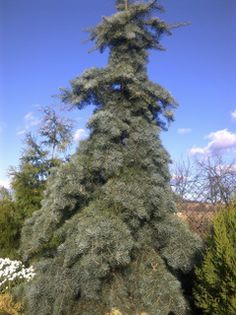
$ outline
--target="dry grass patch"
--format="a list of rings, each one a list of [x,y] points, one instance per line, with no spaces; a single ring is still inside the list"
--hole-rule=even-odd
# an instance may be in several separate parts
[[[21,303],[15,303],[11,295],[7,293],[3,294],[0,294],[0,315],[22,315],[23,307]]]

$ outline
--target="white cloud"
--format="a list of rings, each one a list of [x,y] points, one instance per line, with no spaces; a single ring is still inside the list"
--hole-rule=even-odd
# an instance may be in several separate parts
[[[176,131],[180,134],[187,134],[192,132],[192,129],[190,128],[180,128]]]
[[[10,189],[10,180],[8,179],[0,179],[0,186],[2,186],[8,189]]]
[[[85,130],[83,129],[78,129],[74,134],[74,139],[77,143],[78,142],[86,138],[87,136],[87,134]]]
[[[40,118],[39,120],[37,117],[36,118],[32,112],[28,112],[24,117],[25,125],[26,129],[28,129],[33,126],[37,126],[40,122]]]
[[[190,149],[190,154],[193,155],[199,155],[197,154],[206,155],[212,155],[220,153],[226,153],[233,150],[234,149],[236,149],[236,133],[231,132],[226,129],[222,129],[224,130],[219,130],[215,132],[211,132],[206,138],[210,140],[210,141],[207,146],[203,147],[194,147]]]
[[[206,149],[204,148],[196,147],[192,147],[190,150],[190,155],[202,155],[206,153]]]
[[[231,111],[231,116],[235,121],[236,119],[236,111],[235,109],[232,113]]]
[[[34,116],[33,112],[28,112],[24,117],[24,125],[23,129],[19,130],[17,133],[18,136],[24,135],[27,131],[31,129],[31,128],[36,126],[39,125],[40,121],[40,119],[39,118]]]

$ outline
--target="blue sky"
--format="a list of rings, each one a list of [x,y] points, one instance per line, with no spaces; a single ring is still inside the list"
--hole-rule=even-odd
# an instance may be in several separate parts
[[[107,61],[107,53],[101,54],[97,52],[87,53],[93,43],[82,43],[88,38],[88,34],[82,30],[95,25],[100,21],[101,16],[108,16],[114,12],[114,0],[20,0],[0,0],[0,169],[0,183],[7,183],[7,170],[10,165],[17,166],[22,148],[23,131],[35,130],[38,120],[38,107],[58,103],[54,96],[61,86],[69,86],[69,81],[89,67],[105,66]],[[209,154],[213,152],[220,152],[231,159],[235,156],[236,142],[236,21],[235,17],[236,7],[236,0],[163,0],[159,2],[165,6],[166,12],[160,16],[168,22],[190,21],[192,25],[175,30],[173,36],[162,39],[167,52],[151,52],[148,70],[151,79],[167,88],[179,103],[174,122],[168,131],[162,134],[163,143],[175,161],[190,154]],[[93,111],[91,107],[81,111],[76,111],[71,114],[76,120],[77,140],[82,135],[87,121]]]

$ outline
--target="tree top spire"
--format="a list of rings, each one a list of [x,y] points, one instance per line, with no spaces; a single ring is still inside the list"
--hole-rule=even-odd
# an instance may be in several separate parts
[[[116,0],[116,5],[117,9],[121,11],[126,10],[128,10],[129,0]]]

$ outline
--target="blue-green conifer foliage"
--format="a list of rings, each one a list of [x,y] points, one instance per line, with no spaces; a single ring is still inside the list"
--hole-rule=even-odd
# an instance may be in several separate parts
[[[189,310],[179,279],[180,275],[187,273],[192,269],[202,244],[176,216],[172,193],[169,185],[170,177],[168,166],[170,157],[162,145],[159,136],[162,128],[173,119],[173,110],[176,104],[173,98],[164,88],[148,79],[147,73],[148,51],[152,49],[162,49],[159,40],[162,35],[171,33],[171,27],[154,15],[162,9],[156,1],[146,2],[118,0],[116,13],[110,17],[104,17],[99,25],[91,30],[91,38],[102,53],[106,49],[110,50],[108,66],[104,68],[94,68],[87,70],[71,82],[71,89],[62,91],[62,100],[72,108],[81,109],[90,104],[96,105],[96,109],[89,122],[90,134],[88,139],[80,143],[79,148],[69,162],[54,170],[49,179],[41,210],[35,212],[25,225],[22,232],[21,253],[24,260],[35,264],[37,278],[18,290],[22,295],[27,315],[60,315],[65,314],[84,315],[105,314],[113,308],[119,309],[123,315],[140,314],[145,311],[148,315],[188,314]]]

